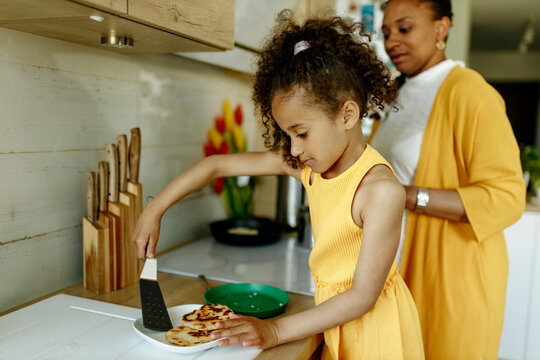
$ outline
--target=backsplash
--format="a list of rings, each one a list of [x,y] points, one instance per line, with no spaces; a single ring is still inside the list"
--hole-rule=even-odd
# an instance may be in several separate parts
[[[127,134],[133,126],[141,129],[142,146],[140,180],[143,185],[143,206],[179,173],[204,156],[202,143],[206,140],[206,131],[221,110],[222,99],[227,96],[233,106],[241,104],[244,110],[245,130],[249,150],[262,150],[258,124],[253,115],[251,99],[251,82],[247,76],[172,55],[124,55],[0,28],[0,170],[0,272],[3,276],[0,291],[0,312],[82,280],[82,254],[81,217],[86,214],[85,197],[86,171],[97,171],[97,162],[105,159],[105,148],[108,143],[116,143],[116,135]],[[191,195],[171,208],[163,218],[158,252],[209,233],[207,222],[225,217],[222,198],[214,194],[209,186],[200,192]],[[257,215],[274,217],[276,178],[269,177],[257,180],[255,211]]]

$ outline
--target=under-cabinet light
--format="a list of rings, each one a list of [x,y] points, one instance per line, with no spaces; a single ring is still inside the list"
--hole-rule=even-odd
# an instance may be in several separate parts
[[[124,36],[108,35],[110,36],[103,36],[101,39],[101,45],[110,47],[121,48],[129,48],[134,46],[134,40],[131,38]]]
[[[91,19],[98,22],[102,22],[106,19],[104,17],[97,15],[93,15],[89,17],[91,18],[89,19]]]

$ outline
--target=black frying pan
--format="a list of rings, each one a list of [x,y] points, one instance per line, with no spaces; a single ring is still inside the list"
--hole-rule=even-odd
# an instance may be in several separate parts
[[[228,244],[242,246],[255,246],[268,244],[276,242],[281,238],[282,232],[282,226],[270,219],[258,217],[251,217],[247,218],[227,219],[210,223],[210,227],[212,235],[217,241]]]

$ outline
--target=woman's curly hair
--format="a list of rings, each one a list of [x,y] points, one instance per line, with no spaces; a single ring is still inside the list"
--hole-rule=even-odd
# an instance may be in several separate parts
[[[374,50],[366,40],[371,39],[364,31],[364,26],[338,17],[318,18],[310,18],[300,25],[294,22],[291,10],[284,10],[277,16],[277,23],[259,55],[254,82],[253,99],[256,108],[260,113],[265,130],[263,134],[265,147],[275,151],[283,147],[283,159],[294,168],[301,166],[299,159],[291,155],[291,144],[289,136],[279,127],[273,118],[271,104],[276,92],[282,92],[286,94],[292,90],[302,89],[311,97],[311,101],[332,117],[337,115],[345,101],[353,100],[359,105],[362,118],[367,116],[369,110],[375,107],[382,109],[395,100],[397,87],[388,68],[378,59]],[[307,41],[310,47],[294,55],[294,46],[300,41]]]

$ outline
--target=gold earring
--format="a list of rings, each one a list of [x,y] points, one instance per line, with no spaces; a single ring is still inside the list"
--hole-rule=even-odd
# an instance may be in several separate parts
[[[446,46],[446,43],[442,40],[438,40],[436,43],[436,48],[439,50],[444,50]]]

